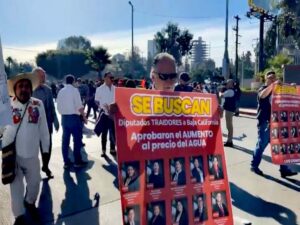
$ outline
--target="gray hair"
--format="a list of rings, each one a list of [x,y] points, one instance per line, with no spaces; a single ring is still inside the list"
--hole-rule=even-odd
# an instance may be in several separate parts
[[[164,59],[167,59],[173,62],[176,68],[176,61],[174,57],[170,54],[165,52],[161,53],[158,53],[154,58],[152,67],[155,69],[156,69],[157,64]]]

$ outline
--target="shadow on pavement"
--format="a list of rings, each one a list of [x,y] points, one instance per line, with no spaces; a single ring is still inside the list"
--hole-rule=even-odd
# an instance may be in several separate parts
[[[69,170],[64,170],[63,176],[66,187],[65,198],[61,204],[61,212],[58,216],[57,220],[55,224],[58,225],[67,225],[80,224],[99,225],[99,215],[98,210],[94,210],[95,207],[98,207],[98,203],[99,199],[96,199],[96,204],[93,204],[93,200],[90,199],[90,195],[89,191],[88,182],[91,178],[85,169],[80,170],[75,173],[76,179],[76,183],[71,176]],[[87,218],[82,217],[82,221],[75,221],[70,218],[71,217],[87,211],[89,211],[89,217]]]
[[[253,150],[248,149],[240,146],[234,145],[234,147],[233,148],[241,151],[251,155],[252,157],[253,153]],[[289,165],[293,171],[297,171],[300,172],[300,165],[294,164],[290,165]],[[272,158],[269,156],[264,155],[263,154],[262,159],[270,163],[272,163]],[[264,150],[267,151],[269,150]]]
[[[299,192],[300,192],[300,188],[286,182],[280,179],[278,179],[272,176],[265,174],[264,173],[263,177],[269,180],[273,181],[286,187],[296,191]],[[287,180],[289,180],[288,178]]]
[[[294,212],[287,208],[278,204],[265,201],[265,200],[255,196],[244,190],[233,183],[230,182],[231,195],[232,199],[232,204],[239,209],[248,213],[256,217],[267,217],[272,218],[280,224],[285,225],[297,224],[297,216]]]
[[[247,135],[243,133],[242,135],[237,137],[233,137],[233,141],[234,140],[242,141],[245,137],[246,139]],[[224,133],[222,133],[223,137],[227,137],[228,135]]]
[[[90,138],[95,134],[93,129],[87,128],[86,125],[83,129],[83,134],[86,138]]]
[[[114,176],[115,178],[113,182],[114,186],[118,189],[119,189],[118,178],[118,165],[112,160],[107,156],[103,159],[105,159],[108,164],[109,165],[102,165],[103,168]]]
[[[53,224],[54,220],[53,207],[53,203],[51,189],[49,185],[49,179],[43,179],[42,182],[42,186],[41,193],[38,205],[39,211],[41,216],[42,224]]]
[[[285,179],[291,182],[300,187],[300,181],[297,180],[292,178],[287,178]]]
[[[252,150],[236,145],[235,144],[233,148],[239,150],[252,156],[253,155],[253,151],[255,150]],[[270,163],[272,163],[272,160],[270,156],[263,155],[262,158],[264,160]]]
[[[286,178],[278,179],[272,176],[265,174],[262,176],[267,179],[275,182],[289,188],[294,190],[300,192],[300,188],[296,187],[299,186],[299,181],[294,180],[296,179]],[[234,145],[234,149],[236,149],[251,155],[253,154],[253,151],[242,147],[240,146]],[[270,156],[263,155],[262,159],[263,158],[266,161],[270,163],[272,163],[272,160]],[[294,165],[291,167],[293,167],[292,169],[296,171],[299,171],[300,166],[298,165]],[[285,179],[291,182],[292,184],[286,182],[282,179]],[[293,185],[294,183],[296,186]],[[250,164],[249,167],[250,169]]]

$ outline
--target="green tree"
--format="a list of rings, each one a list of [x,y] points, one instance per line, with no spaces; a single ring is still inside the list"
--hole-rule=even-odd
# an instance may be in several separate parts
[[[28,62],[18,63],[17,60],[16,60],[9,56],[10,57],[7,57],[5,65],[5,70],[9,79],[10,78],[13,76],[17,75],[18,73],[31,72],[33,68],[33,66],[32,64]]]
[[[297,42],[298,48],[300,48],[300,19],[299,21],[300,13],[300,7],[299,0],[282,0],[280,4],[281,12],[280,16],[279,14],[280,30],[281,36],[287,37],[290,36]]]
[[[87,57],[85,51],[79,50],[66,51],[64,50],[50,50],[45,52],[38,54],[36,58],[36,64],[41,67],[45,69],[47,73],[58,79],[62,79],[66,74],[72,74],[77,77],[82,76],[89,72],[90,66],[86,64]]]
[[[276,47],[277,29],[276,27],[277,25],[275,21],[273,21],[272,24],[267,31],[266,34],[264,41],[264,52],[266,61],[267,61],[272,58],[276,55]]]
[[[284,54],[278,54],[273,58],[268,61],[268,68],[265,70],[274,70],[279,78],[282,78],[283,74],[283,67],[284,65],[288,65],[292,63],[294,61],[291,58]]]
[[[7,57],[6,59],[8,66],[8,71],[6,71],[8,76],[10,75],[11,71],[11,67],[14,62],[15,61],[11,58],[13,57],[8,56],[10,57]]]
[[[272,70],[276,73],[277,77],[277,78],[282,79],[283,75],[283,66],[291,64],[293,61],[291,58],[284,54],[279,54],[274,57],[267,62],[267,67],[264,71],[257,74],[256,73],[256,78],[262,82],[265,82],[264,77],[264,76],[267,72],[268,71]]]
[[[105,69],[106,65],[111,64],[110,55],[107,50],[107,49],[101,46],[99,47],[90,49],[87,53],[87,59],[86,63],[92,67],[90,68],[96,69],[94,70],[98,71],[99,76],[101,76],[102,71]]]
[[[140,51],[136,46],[134,49],[134,54],[133,63],[132,60],[132,55],[129,55],[128,59],[127,59],[119,63],[123,76],[130,78],[132,78],[139,79],[145,76],[146,76],[147,72],[145,67],[146,61],[145,59],[141,57]],[[132,62],[133,64],[133,75],[132,72]]]
[[[86,50],[91,49],[91,41],[88,39],[82,36],[70,36],[70,37],[59,40],[57,47],[58,50]]]
[[[251,57],[252,55],[250,51],[247,51],[245,55],[244,53],[239,59],[239,74],[243,74],[245,79],[250,79],[254,77],[254,68],[255,66],[253,61],[252,63]]]
[[[178,26],[178,24],[173,23],[169,22],[165,28],[155,34],[154,39],[156,43],[158,51],[161,52],[167,52],[174,56],[178,65],[182,65],[182,57],[188,55],[192,47],[192,42],[193,36],[188,30],[184,30],[182,31]]]

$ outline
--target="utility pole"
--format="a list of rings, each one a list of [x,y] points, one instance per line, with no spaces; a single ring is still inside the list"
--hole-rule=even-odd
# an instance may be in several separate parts
[[[265,68],[265,63],[264,44],[264,25],[265,21],[273,21],[275,18],[275,16],[274,16],[267,11],[260,9],[258,9],[254,7],[250,7],[250,11],[245,15],[249,18],[251,18],[252,15],[260,20],[259,40],[259,51],[258,64],[258,68],[259,72],[262,72]]]
[[[265,16],[266,15],[262,14],[260,16],[260,22],[259,45],[259,62],[258,60],[259,65],[258,67],[260,72],[264,70],[264,64],[265,66],[264,60],[265,56],[264,58],[264,22]]]
[[[132,56],[131,58],[132,76],[134,72],[134,30],[133,32],[134,26],[134,7],[131,1],[130,1],[128,2],[131,7],[131,29],[132,27],[131,31],[132,30],[131,34],[132,32],[131,37],[131,52]]]
[[[226,13],[225,30],[225,48],[223,61],[222,66],[222,76],[226,79],[228,79],[230,75],[229,61],[228,46],[228,18],[229,4],[229,0],[226,0]]]
[[[235,59],[235,80],[238,81],[238,49],[239,41],[238,43],[239,35],[239,20],[241,20],[241,19],[238,15],[234,17],[236,20],[236,27],[232,29],[236,32],[236,43],[235,41],[236,46]]]

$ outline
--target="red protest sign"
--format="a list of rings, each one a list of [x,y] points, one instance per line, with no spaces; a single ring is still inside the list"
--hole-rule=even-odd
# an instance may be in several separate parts
[[[135,225],[164,224],[182,225],[201,224],[233,224],[231,200],[223,146],[218,111],[218,104],[215,95],[194,93],[164,92],[134,89],[116,88],[116,100],[119,110],[115,117],[118,154],[119,176],[119,185],[120,189],[124,224],[130,224],[133,220]]]
[[[270,133],[271,146],[272,158],[273,163],[278,164],[291,164],[300,162],[300,95],[297,91],[297,87],[285,84],[283,85],[276,85],[273,90],[272,99],[272,105]]]

